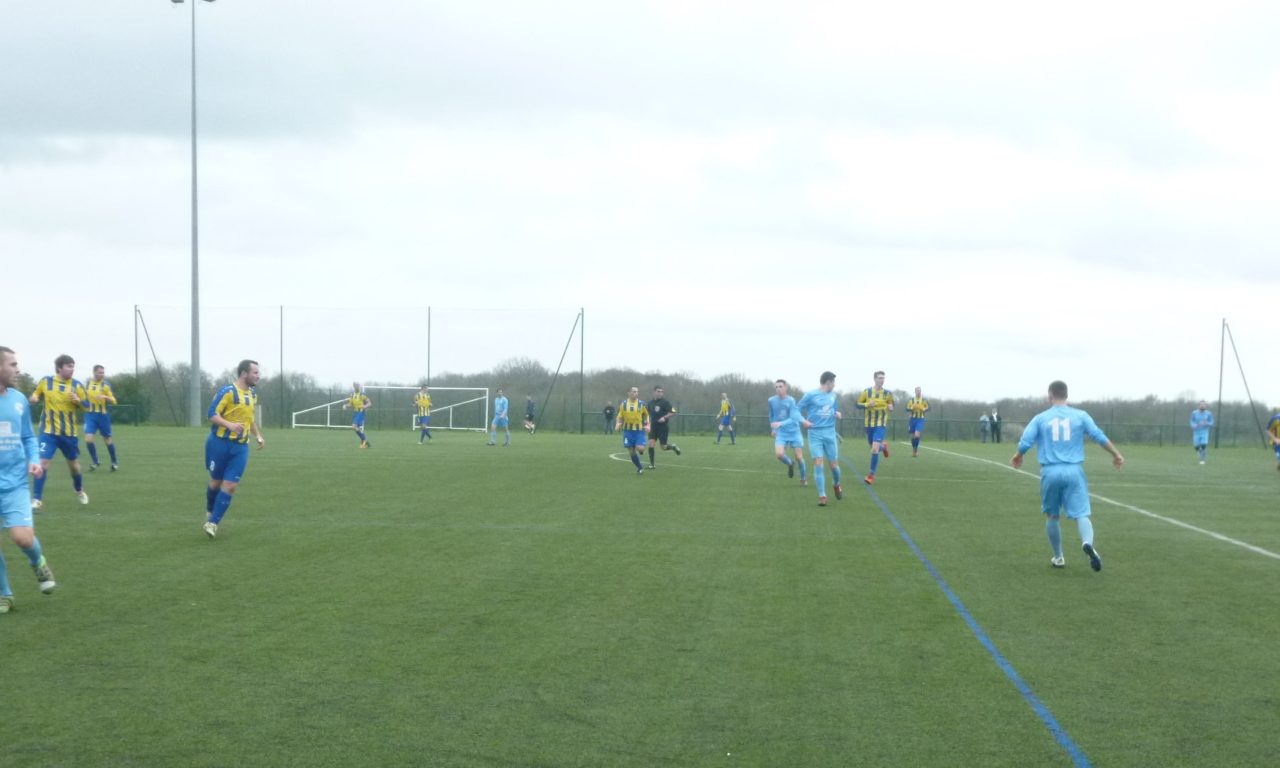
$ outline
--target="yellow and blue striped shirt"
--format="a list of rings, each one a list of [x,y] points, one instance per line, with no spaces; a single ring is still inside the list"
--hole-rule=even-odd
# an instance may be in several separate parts
[[[51,375],[40,379],[33,396],[44,401],[44,407],[41,415],[40,430],[42,434],[74,437],[78,435],[76,419],[79,411],[83,410],[88,406],[87,394],[82,384],[75,379],[62,379]],[[81,399],[79,404],[73,402],[71,398],[73,393]]]
[[[907,401],[906,408],[913,418],[923,418],[926,412],[930,407],[928,401],[922,397],[918,398],[912,397]]]
[[[638,400],[626,400],[621,403],[618,409],[618,417],[624,429],[631,430],[647,429],[649,422],[649,414],[646,402]]]
[[[100,382],[96,380],[90,380],[87,385],[88,401],[88,413],[103,414],[108,413],[108,406],[113,405],[117,402],[109,381],[104,379]]]
[[[214,397],[208,412],[208,418],[212,419],[215,414],[222,416],[228,422],[244,424],[244,430],[238,435],[219,425],[213,424],[211,428],[212,434],[216,437],[242,443],[248,443],[255,418],[255,408],[258,400],[255,389],[241,390],[237,384],[230,384],[221,388]]]
[[[857,402],[860,407],[864,408],[864,427],[871,427],[887,426],[890,405],[895,401],[892,393],[883,389],[871,388],[866,388],[860,394]]]
[[[348,398],[349,407],[356,412],[363,412],[366,408],[370,401],[366,395],[362,392],[357,392],[353,391]]]
[[[421,393],[415,394],[414,402],[418,411],[417,415],[421,417],[430,415],[431,401],[429,394]]]

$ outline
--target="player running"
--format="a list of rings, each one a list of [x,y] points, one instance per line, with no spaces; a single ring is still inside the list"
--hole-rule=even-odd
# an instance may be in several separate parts
[[[874,481],[880,456],[889,458],[889,451],[884,438],[889,414],[894,408],[894,398],[892,393],[884,389],[885,373],[877,370],[874,374],[874,386],[861,391],[855,406],[864,412],[864,425],[868,443],[871,447],[869,474],[863,479],[866,484],[871,485]]]
[[[803,449],[804,443],[800,425],[802,417],[795,398],[789,394],[789,384],[784,378],[775,381],[775,394],[768,399],[769,419],[771,432],[775,439],[775,457],[786,466],[788,479],[794,477],[796,464],[800,465],[800,485],[807,485],[806,468]],[[794,451],[794,460],[786,454],[788,447]]]
[[[830,466],[836,500],[842,499],[841,471],[838,463],[839,457],[838,441],[836,435],[836,422],[842,415],[838,409],[838,397],[833,391],[836,374],[825,370],[820,377],[820,387],[805,394],[797,404],[797,408],[803,415],[801,425],[809,430],[810,453],[813,459],[814,469],[813,475],[819,495],[819,506],[828,506],[825,482],[825,467]]]

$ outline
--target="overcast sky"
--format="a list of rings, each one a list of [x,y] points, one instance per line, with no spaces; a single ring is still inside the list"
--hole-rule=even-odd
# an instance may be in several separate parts
[[[431,371],[477,372],[518,357],[556,367],[580,307],[586,313],[586,367],[789,378],[807,386],[831,368],[842,390],[866,385],[875,368],[888,371],[888,384],[945,397],[986,398],[1040,394],[1052,378],[1066,379],[1076,398],[1217,396],[1222,318],[1230,322],[1255,398],[1280,402],[1280,359],[1274,341],[1280,290],[1280,4],[1264,2],[791,2],[503,2],[224,0],[197,3],[202,367],[216,374],[249,355],[271,374],[282,364],[328,381],[415,381],[427,372],[426,307],[431,306]],[[5,0],[0,5],[0,254],[4,277],[0,343],[18,349],[26,372],[46,373],[59,352],[121,372],[134,369],[134,305],[139,305],[162,362],[189,360],[191,5],[159,0]],[[1228,349],[1227,398],[1245,397]],[[565,366],[579,365],[576,339]]]

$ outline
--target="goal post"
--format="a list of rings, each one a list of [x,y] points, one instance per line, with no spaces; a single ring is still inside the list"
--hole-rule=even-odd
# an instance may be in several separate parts
[[[486,432],[490,421],[490,400],[488,387],[431,387],[429,391],[432,399],[430,429]],[[399,429],[402,424],[412,429],[418,428],[417,408],[413,403],[413,395],[419,390],[419,386],[367,385],[363,389],[373,403],[368,412],[375,425]],[[352,419],[350,411],[344,411],[343,406],[348,400],[344,398],[292,412],[292,428],[350,428]]]

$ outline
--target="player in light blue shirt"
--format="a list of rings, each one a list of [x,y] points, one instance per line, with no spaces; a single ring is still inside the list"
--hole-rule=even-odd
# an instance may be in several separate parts
[[[775,394],[768,399],[769,417],[771,431],[775,439],[775,457],[787,466],[788,478],[794,477],[796,464],[799,465],[801,486],[807,485],[806,470],[803,449],[804,443],[800,425],[801,415],[795,398],[789,394],[789,385],[785,379],[778,379],[775,383]],[[787,447],[794,451],[794,460],[786,455]]]
[[[1083,549],[1094,571],[1101,571],[1102,561],[1093,543],[1094,533],[1090,519],[1091,509],[1088,489],[1083,467],[1085,457],[1084,440],[1086,436],[1098,443],[1112,455],[1114,465],[1118,470],[1123,466],[1124,458],[1087,412],[1067,405],[1068,387],[1063,381],[1054,381],[1049,386],[1050,408],[1035,416],[1024,431],[1011,462],[1015,468],[1021,468],[1024,454],[1034,445],[1040,465],[1042,511],[1047,516],[1046,532],[1054,553],[1050,563],[1054,567],[1065,567],[1061,543],[1060,514],[1065,508],[1068,518],[1077,521]]]
[[[809,430],[810,452],[813,458],[815,483],[819,494],[819,506],[826,506],[828,501],[825,485],[825,466],[831,466],[834,493],[837,499],[842,499],[841,472],[838,462],[839,456],[836,422],[841,416],[838,406],[839,397],[833,391],[836,374],[825,370],[820,377],[820,387],[805,394],[797,404],[797,409],[804,415],[800,424]]]
[[[494,401],[494,416],[489,437],[488,445],[496,445],[497,430],[501,429],[505,431],[504,447],[509,446],[511,441],[511,434],[509,428],[509,401],[500,387]]]
[[[1207,457],[1207,449],[1211,428],[1215,426],[1215,420],[1212,412],[1208,410],[1206,401],[1201,400],[1196,410],[1192,411],[1189,422],[1190,427],[1193,431],[1193,447],[1197,452],[1200,464],[1205,465]]]
[[[28,477],[41,477],[43,473],[27,398],[14,388],[20,372],[15,352],[7,347],[0,346],[0,525],[7,529],[11,539],[27,558],[35,574],[41,591],[48,594],[57,586],[52,572],[45,560],[40,543],[34,533],[33,515]],[[3,554],[0,550],[0,614],[9,613],[15,605]]]

